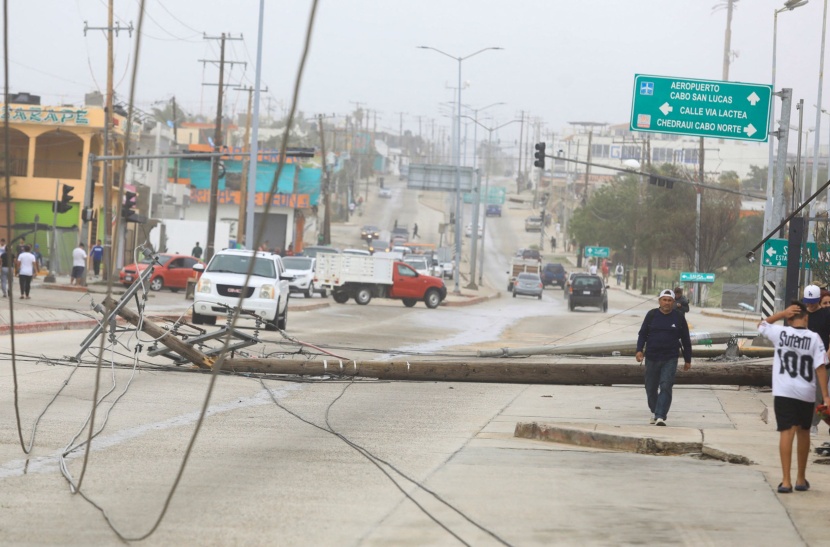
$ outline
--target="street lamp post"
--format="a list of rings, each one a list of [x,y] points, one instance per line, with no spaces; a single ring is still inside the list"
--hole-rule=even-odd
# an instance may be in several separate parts
[[[775,133],[775,97],[770,101],[769,132],[770,136],[769,141],[768,170],[766,198],[764,217],[764,236],[783,218],[784,199],[783,188],[775,189],[774,184],[775,141],[772,137]],[[809,0],[787,0],[781,8],[774,10],[772,65],[771,82],[773,93],[776,93],[777,24],[778,14],[785,11],[791,11],[806,4]],[[759,279],[756,303],[756,309],[760,309],[761,288],[765,277],[765,269],[762,265],[759,270]],[[787,166],[779,166],[781,170]]]
[[[493,132],[510,124],[519,122],[522,120],[512,120],[495,127],[488,127],[474,119],[473,120],[477,126],[480,126],[488,132],[487,162],[485,166],[485,181],[484,196],[489,196],[489,187],[490,171],[492,155],[492,136]],[[482,285],[483,281],[484,245],[483,243],[486,232],[486,209],[482,222],[481,248],[479,254],[478,281],[478,285]],[[472,276],[476,275],[473,270]],[[470,119],[469,116],[464,116]],[[470,234],[474,236],[477,234]]]
[[[817,107],[816,113],[814,143],[813,152],[813,164],[810,196],[816,192],[818,184],[818,158],[820,143],[820,134],[821,112]],[[822,24],[822,33],[820,53],[820,60],[818,80],[817,99],[817,104],[821,106],[822,96],[823,75],[826,31],[826,24],[828,4],[827,0],[824,0]],[[816,200],[811,203],[809,217],[815,217],[816,207]],[[809,235],[814,232],[808,230]],[[810,236],[810,240],[814,239]]]
[[[781,214],[773,215],[773,207],[778,213],[783,213],[783,188],[779,194],[775,192],[773,178],[774,173],[775,139],[769,138],[769,162],[767,184],[767,202],[765,207],[764,226],[764,234],[768,233],[770,229],[780,221]],[[778,14],[785,11],[791,11],[806,4],[809,0],[787,0],[782,8],[774,10],[774,19],[771,80],[773,92],[776,90],[777,27]],[[775,133],[775,100],[770,101],[770,122],[769,131],[771,135]]]
[[[488,50],[501,50],[504,48],[498,47],[487,47],[465,56],[453,56],[439,49],[429,46],[418,46],[419,49],[429,49],[457,61],[458,67],[458,88],[456,116],[456,133],[454,154],[455,168],[456,196],[455,229],[455,257],[454,294],[460,294],[460,269],[461,247],[461,206],[462,200],[460,182],[460,172],[461,162],[460,157],[461,109],[462,83],[462,63],[463,61]]]

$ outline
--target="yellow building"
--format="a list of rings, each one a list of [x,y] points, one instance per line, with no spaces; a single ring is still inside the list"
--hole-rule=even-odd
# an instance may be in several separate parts
[[[71,254],[79,240],[90,154],[100,156],[104,154],[104,108],[95,106],[40,106],[38,96],[21,93],[11,99],[8,110],[9,142],[8,150],[1,143],[0,169],[4,175],[7,168],[10,179],[9,194],[11,205],[11,217],[7,218],[5,175],[0,186],[0,224],[3,237],[10,241],[16,241],[22,236],[31,245],[38,244],[45,260],[49,255],[54,201],[63,195],[59,185],[67,185],[73,188],[71,210],[57,215],[57,247],[61,271],[67,271],[71,263]],[[95,162],[92,171],[92,197],[85,202],[91,204],[94,218],[89,224],[87,247],[97,239],[103,239],[103,194],[101,162]],[[114,113],[110,130],[110,155],[123,154],[126,117]],[[121,176],[120,162],[112,162],[113,202],[117,199]],[[4,104],[0,109],[0,119],[5,123],[7,111]],[[119,207],[113,207],[114,216],[118,218]]]

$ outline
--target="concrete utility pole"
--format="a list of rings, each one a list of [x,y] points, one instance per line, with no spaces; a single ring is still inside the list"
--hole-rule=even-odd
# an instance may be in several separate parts
[[[729,69],[731,61],[731,27],[734,4],[735,0],[727,0],[727,4],[726,8],[727,12],[727,17],[724,42],[723,61],[723,68],[722,79],[726,82],[729,78]]]
[[[784,188],[787,162],[789,129],[791,116],[792,100],[792,88],[783,88],[779,94],[782,100],[782,108],[779,127],[777,131],[778,141],[778,146],[776,162],[777,167],[775,175],[774,189],[773,228],[785,218],[785,201]],[[776,284],[776,309],[783,309],[785,292],[784,279],[785,270],[781,268],[766,268],[767,273],[772,269],[772,279]],[[778,237],[788,237],[783,227]]]
[[[177,152],[178,150],[178,135],[177,130],[178,126],[177,117],[178,119],[177,105],[175,96],[173,96],[171,100],[172,104],[173,124],[174,145]],[[179,161],[177,157],[174,161],[174,184],[179,184]]]
[[[248,93],[247,113],[245,131],[243,139],[243,151],[244,155],[240,189],[240,195],[239,212],[237,228],[237,235],[236,239],[237,243],[242,244],[246,242],[246,235],[245,226],[247,215],[248,174],[250,167],[250,157],[248,156],[250,145],[250,130],[252,119],[253,87],[241,88],[245,89]]]
[[[107,78],[106,87],[103,144],[103,155],[108,157],[110,148],[110,126],[113,114],[113,76],[114,68],[113,45],[113,33],[118,34],[120,30],[127,30],[131,36],[133,28],[132,22],[129,27],[113,26],[114,14],[114,0],[108,0],[108,18],[106,27],[89,27],[85,22],[84,35],[90,30],[105,30],[107,35]],[[112,247],[113,243],[113,212],[111,195],[112,191],[112,182],[110,162],[105,160],[102,171],[103,206],[104,212],[104,251],[103,262],[104,266],[102,279],[107,280],[114,262]],[[92,196],[83,199],[83,203],[94,203]],[[55,245],[56,256],[50,257],[50,262],[58,260],[57,253],[57,245]],[[90,241],[82,241],[86,246]]]
[[[521,193],[523,184],[522,175],[522,151],[523,145],[524,123],[524,111],[520,111],[520,130],[519,137],[518,158],[517,167],[518,171],[517,176],[517,193]]]
[[[321,160],[324,184],[323,191],[324,204],[323,237],[323,243],[327,245],[331,243],[330,230],[330,181],[327,166],[327,160],[325,144],[323,121],[323,116],[318,114],[318,124],[320,137],[321,153]]]
[[[220,40],[219,76],[217,106],[213,147],[215,152],[220,152],[223,144],[222,137],[223,100],[224,94],[224,64],[245,64],[232,61],[225,61],[225,40],[239,40],[243,38],[233,38],[223,33],[218,37],[204,36],[204,39]],[[208,231],[205,248],[205,262],[209,262],[215,251],[215,233],[217,217],[219,170],[219,157],[212,157],[211,180],[209,199]],[[216,61],[199,60],[203,63]]]

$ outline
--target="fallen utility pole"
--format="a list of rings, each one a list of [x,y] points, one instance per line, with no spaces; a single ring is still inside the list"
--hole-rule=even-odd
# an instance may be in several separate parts
[[[317,376],[330,375],[359,378],[373,378],[385,380],[434,381],[529,384],[578,385],[643,384],[644,366],[633,364],[599,363],[559,364],[516,362],[502,360],[442,362],[419,361],[363,362],[329,359],[321,361],[270,359],[231,358],[225,360],[222,368],[229,372]],[[733,364],[696,364],[688,371],[678,370],[675,383],[685,385],[728,385],[761,386],[770,385],[770,364]]]
[[[225,358],[221,369],[228,372],[310,376],[330,375],[357,378],[393,380],[568,385],[585,385],[642,384],[644,375],[644,366],[636,364],[602,363],[543,363],[513,362],[505,360],[440,362],[434,361],[391,361],[387,362],[328,359],[321,360],[237,358]],[[679,370],[675,380],[677,385],[723,385],[770,386],[770,363],[695,364],[689,371]],[[121,306],[116,312],[126,320],[190,361],[200,368],[212,369],[216,360],[181,340],[173,333]],[[105,310],[114,310],[119,303],[109,298],[104,301]]]
[[[204,369],[211,369],[214,363],[214,359],[205,354],[179,339],[175,334],[170,331],[160,327],[145,317],[143,321],[140,315],[122,306],[117,311],[118,315],[130,323],[135,326],[140,326],[141,330],[149,335],[180,355],[185,357],[198,367]],[[115,309],[118,305],[118,302],[108,297],[103,303],[104,309],[109,310]]]
[[[604,343],[567,344],[557,346],[553,345],[519,348],[501,348],[493,350],[481,350],[477,352],[478,357],[498,357],[524,355],[591,355],[595,356],[610,355],[614,352],[618,352],[622,355],[633,355],[637,350],[637,341],[613,341]],[[690,334],[692,345],[701,345],[724,344],[741,337],[748,338],[754,338],[758,335],[754,333],[750,335],[725,332],[695,332]]]

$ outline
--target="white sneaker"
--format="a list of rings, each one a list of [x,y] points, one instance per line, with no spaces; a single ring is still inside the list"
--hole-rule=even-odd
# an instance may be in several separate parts
[[[656,421],[655,425],[658,426],[666,426],[666,423],[664,419],[660,418],[659,417]]]
[[[650,426],[651,425],[654,425],[656,422],[656,418],[653,416],[652,416],[649,421]]]
[[[813,438],[814,437],[818,436],[818,431],[817,426],[813,425],[810,430],[810,434]]]

